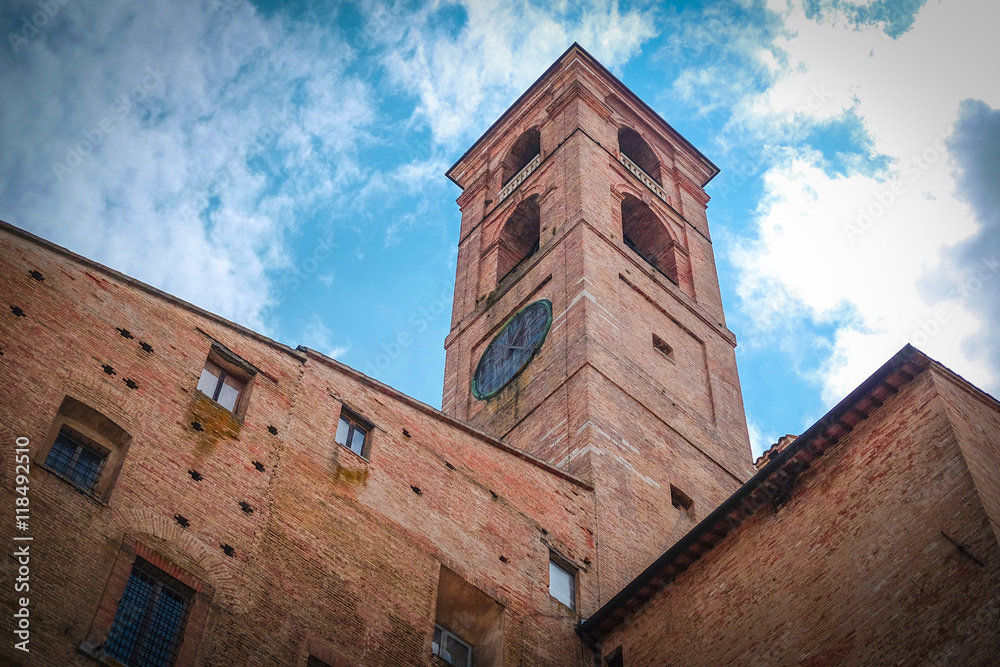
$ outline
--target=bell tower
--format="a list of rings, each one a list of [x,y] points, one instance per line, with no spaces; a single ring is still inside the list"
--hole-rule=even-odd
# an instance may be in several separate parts
[[[462,212],[452,326],[447,338],[443,410],[595,485],[601,596],[606,600],[748,479],[753,469],[735,358],[735,336],[726,328],[706,213],[705,185],[719,170],[585,50],[574,44],[527,90],[447,172],[463,191],[457,200]]]

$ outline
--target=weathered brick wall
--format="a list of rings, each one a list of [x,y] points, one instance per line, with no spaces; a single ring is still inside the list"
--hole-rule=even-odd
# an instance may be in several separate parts
[[[525,96],[455,167],[464,190],[456,294],[452,331],[448,336],[443,409],[538,457],[593,482],[597,488],[599,529],[604,536],[600,588],[604,602],[682,534],[691,517],[671,507],[671,483],[697,499],[696,517],[722,501],[751,475],[749,443],[734,355],[735,337],[725,328],[711,244],[704,216],[704,197],[696,207],[683,207],[681,193],[696,190],[708,174],[703,162],[698,173],[694,150],[638,102],[625,100],[614,82],[578,61],[563,65]],[[542,298],[552,301],[553,323],[545,343],[527,367],[497,395],[483,402],[472,397],[469,383],[481,356],[505,321],[527,303]],[[674,285],[623,242],[621,203],[626,194],[646,202],[684,251],[679,285]],[[540,249],[498,284],[495,265],[496,239],[518,202],[535,195],[540,199]],[[661,201],[619,162],[618,128],[637,129],[656,153],[670,204]],[[520,134],[533,125],[540,129],[542,164],[499,205],[501,162]],[[652,346],[655,333],[676,349],[670,361]]]
[[[999,542],[1000,538],[1000,414],[997,410],[995,400],[950,373],[941,373],[935,376],[938,389],[947,407],[947,414],[955,433],[978,494]]]
[[[994,664],[1000,649],[1000,549],[960,444],[978,424],[985,430],[997,421],[997,405],[971,399],[966,392],[941,393],[939,371],[932,369],[921,374],[822,457],[797,481],[786,504],[777,509],[764,508],[698,561],[602,643],[604,655],[621,645],[626,665],[813,664]],[[958,429],[953,415],[958,411],[980,414]],[[964,554],[948,537],[968,551]]]
[[[693,442],[662,421],[650,419],[649,411],[641,402],[622,395],[620,387],[595,370],[588,369],[582,376],[588,383],[592,417],[579,433],[578,438],[587,438],[595,478],[601,481],[596,485],[598,529],[602,544],[600,573],[602,597],[605,603],[739,487],[740,482],[699,450],[697,441]],[[692,509],[675,508],[671,503],[671,485],[678,488],[694,501]]]
[[[35,456],[65,395],[73,396],[112,419],[133,437],[108,504],[96,502],[33,461],[31,471],[31,654],[24,657],[6,641],[0,647],[1,658],[36,665],[95,664],[76,648],[104,640],[89,634],[124,539],[133,539],[210,587],[212,594],[196,664],[303,665],[309,651],[335,664],[430,664],[439,567],[443,564],[503,605],[504,664],[580,664],[587,652],[572,630],[579,617],[547,595],[549,550],[579,568],[579,608],[584,615],[598,608],[592,490],[588,485],[533,460],[318,354],[291,350],[99,267],[57,251],[5,227],[0,234],[0,292],[5,310],[0,315],[2,451],[0,505],[14,508],[12,450],[15,437],[29,437]],[[194,390],[214,338],[259,368],[242,422]],[[333,441],[342,401],[375,425],[368,462]],[[11,629],[12,594],[2,597],[5,633]],[[0,538],[12,545],[13,518],[0,529]],[[0,567],[10,576],[18,565],[8,557]],[[223,543],[236,549],[232,557],[222,552]],[[41,283],[28,274],[33,269],[45,276]],[[123,338],[115,328],[126,328],[134,338]],[[187,518],[189,527],[178,525],[175,514]]]
[[[284,429],[301,363],[297,355],[199,312],[177,306],[93,266],[84,265],[4,230],[0,253],[3,302],[0,324],[4,384],[0,390],[4,445],[2,505],[13,508],[11,459],[6,456],[16,436],[31,438],[31,497],[32,572],[31,591],[33,664],[69,664],[84,659],[73,652],[86,635],[124,534],[148,537],[166,551],[164,555],[214,585],[219,608],[236,605],[244,593],[240,581],[249,556],[256,547],[267,512],[267,490],[281,440],[267,432],[269,424]],[[133,438],[108,505],[99,503],[45,470],[35,456],[67,394],[91,406],[121,425]],[[242,423],[194,391],[212,342],[199,328],[256,364],[273,378],[255,380],[251,404]],[[9,544],[13,521],[4,521],[0,535]],[[246,501],[259,510],[249,517],[238,506]],[[173,520],[178,513],[190,520],[190,527],[184,529]],[[205,481],[194,482],[187,470],[199,470]],[[235,547],[235,558],[225,555],[220,544]],[[263,462],[268,472],[258,473],[252,461]],[[195,419],[204,424],[203,433],[191,429]],[[21,307],[25,316],[16,318],[10,307]],[[134,338],[124,338],[115,328],[126,328]],[[31,269],[41,273],[44,282],[28,276]],[[139,348],[140,341],[152,346],[151,353]],[[9,574],[13,562],[5,559],[4,567]],[[3,595],[5,612],[12,596]],[[9,641],[1,649],[9,656]]]
[[[593,501],[589,488],[554,475],[517,457],[498,453],[495,448],[437,418],[358,382],[350,371],[311,357],[300,395],[317,395],[327,400],[297,404],[288,449],[283,452],[273,493],[272,521],[260,557],[269,566],[260,570],[260,589],[272,592],[258,597],[249,617],[284,619],[285,643],[267,647],[278,656],[302,644],[300,634],[310,631],[353,665],[367,655],[369,664],[425,664],[429,658],[439,564],[443,564],[504,605],[505,663],[577,664],[584,648],[571,632],[577,617],[548,596],[548,549],[553,548],[580,568],[580,608],[597,609],[590,563],[594,558],[593,529],[588,514]],[[332,426],[340,408],[336,396],[376,425],[369,463],[332,441]],[[235,618],[229,632],[247,647],[246,660],[261,649],[249,625]],[[549,640],[536,643],[529,632],[541,632]]]
[[[678,138],[646,124],[656,122],[646,110],[613,96],[611,83],[576,64],[554,74],[461,160],[457,169],[469,183],[462,195],[462,227],[456,292],[475,292],[475,300],[456,298],[452,331],[446,343],[445,410],[527,448],[538,444],[521,440],[515,426],[535,434],[540,426],[519,423],[533,411],[545,420],[553,412],[538,406],[582,364],[654,368],[649,362],[653,342],[625,339],[659,321],[663,328],[679,327],[687,337],[673,340],[686,359],[673,370],[651,373],[656,384],[700,415],[721,445],[707,445],[715,459],[741,479],[748,473],[749,447],[733,351],[735,341],[724,325],[711,244],[704,231],[654,196],[617,161],[617,126],[635,123],[656,147],[666,177],[689,181],[693,175],[674,169],[681,155],[691,151]],[[547,344],[522,377],[487,403],[470,397],[469,381],[479,358],[501,324],[527,300],[551,298],[557,323],[565,312],[577,307],[583,319],[566,314],[567,328]],[[677,288],[622,243],[620,201],[627,194],[645,200],[683,248],[691,274]],[[488,262],[502,227],[519,200],[538,195],[541,215],[540,250],[498,285],[495,267]],[[541,128],[543,162],[508,199],[498,205],[500,162],[519,132],[534,125]],[[544,367],[548,361],[565,357],[564,368]],[[619,381],[619,369],[601,369]],[[598,360],[602,353],[611,356],[610,365]],[[689,355],[686,347],[700,348]],[[620,287],[627,280],[631,291]]]

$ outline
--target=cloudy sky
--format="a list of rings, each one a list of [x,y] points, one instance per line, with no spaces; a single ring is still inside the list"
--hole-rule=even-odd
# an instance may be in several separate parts
[[[432,405],[439,405],[459,225],[458,190],[442,173],[574,40],[589,50],[724,171],[709,185],[709,211],[729,325],[734,332],[750,429],[756,452],[785,433],[800,433],[908,341],[996,396],[1000,386],[1000,308],[1000,63],[994,43],[1000,4],[985,0],[731,0],[727,2],[327,2],[5,0],[0,10],[5,40],[0,53],[0,218],[280,340],[321,350]]]

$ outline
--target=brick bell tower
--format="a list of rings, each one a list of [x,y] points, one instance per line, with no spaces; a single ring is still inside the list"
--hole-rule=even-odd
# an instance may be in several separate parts
[[[734,353],[735,336],[726,328],[705,209],[708,199],[703,187],[719,170],[585,50],[574,44],[525,92],[446,174],[464,191],[457,200],[462,212],[452,324],[447,339],[443,410],[595,485],[600,597],[607,600],[751,476],[751,455]]]

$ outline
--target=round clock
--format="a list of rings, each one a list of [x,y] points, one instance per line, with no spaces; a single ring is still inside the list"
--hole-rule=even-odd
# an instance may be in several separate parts
[[[520,373],[543,344],[552,322],[552,308],[550,300],[540,300],[527,305],[510,318],[486,349],[478,363],[472,381],[472,393],[476,399],[485,400],[495,395]]]

